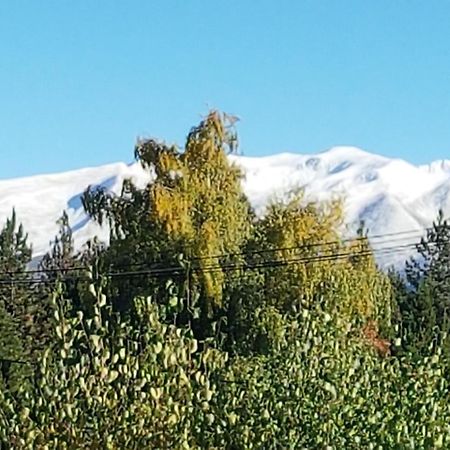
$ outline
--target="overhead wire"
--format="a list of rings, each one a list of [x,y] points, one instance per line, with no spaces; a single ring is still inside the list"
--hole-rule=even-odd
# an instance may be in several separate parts
[[[369,247],[358,252],[354,250],[338,253],[322,254],[304,257],[283,259],[284,258],[258,261],[253,264],[246,264],[238,263],[221,265],[219,264],[202,267],[201,266],[190,268],[190,270],[200,270],[204,273],[213,273],[217,271],[229,272],[234,270],[238,270],[245,273],[249,271],[274,268],[314,262],[339,260],[350,258],[354,259],[384,255],[406,251],[416,247],[417,243],[406,243],[387,247],[377,248]],[[123,273],[109,273],[105,275],[112,278],[120,276],[136,276],[141,275],[146,276],[175,275],[184,275],[186,269],[182,267],[168,267],[155,270],[132,271]],[[0,358],[0,364],[30,364],[30,362],[16,359]],[[39,283],[41,280],[33,279],[4,280],[0,279],[0,284],[11,284],[11,282],[22,282]],[[93,281],[88,277],[71,277],[64,278],[60,281]],[[287,251],[303,249],[309,246],[295,246],[297,247],[270,249],[273,251]],[[379,238],[392,236],[391,237],[406,233],[392,233],[384,235],[378,235]],[[377,244],[387,244],[401,240],[399,239],[390,239]],[[78,267],[77,270],[83,270],[87,267]],[[49,272],[57,272],[56,268]]]
[[[424,228],[422,229],[414,229],[397,232],[387,233],[374,235],[360,236],[345,239],[294,245],[296,246],[268,248],[252,250],[248,250],[241,252],[216,254],[216,255],[195,256],[188,259],[191,262],[212,259],[228,258],[232,257],[256,255],[276,252],[279,251],[304,250],[319,247],[327,247],[335,245],[342,245],[348,243],[353,243],[362,242],[367,240],[371,243],[379,245],[385,242],[372,242],[381,239],[393,237],[398,237],[397,240],[406,239],[399,236],[407,236],[411,237],[422,233],[430,228]],[[52,273],[80,271],[89,269],[89,266],[84,266],[81,265],[63,268],[44,268],[8,271],[4,270],[0,272],[0,275],[26,275]],[[151,261],[149,262],[132,263],[131,265],[136,267],[154,264],[161,264],[161,261]],[[167,267],[163,267],[161,270],[167,269]]]
[[[189,258],[188,262],[202,261],[200,260],[227,258],[239,256],[247,256],[278,252],[279,251],[305,250],[320,247],[329,247],[335,245],[342,245],[348,243],[354,243],[368,241],[372,244],[378,245],[395,241],[390,239],[385,242],[371,242],[375,240],[393,237],[399,237],[395,240],[401,240],[406,239],[399,236],[416,235],[428,229],[424,229],[418,229],[374,235],[360,236],[352,238],[322,242],[317,242],[286,247],[279,247],[253,250],[249,250],[241,252],[200,256]],[[26,275],[65,272],[71,272],[75,271],[88,270],[90,266],[73,266],[64,268],[44,268],[9,271],[1,270],[0,275]],[[149,261],[147,262],[135,263],[129,264],[136,267],[145,265],[149,266],[153,264],[161,264],[161,261]],[[154,268],[155,272],[173,269],[177,269],[179,266],[170,267]]]
[[[202,266],[192,266],[188,269],[192,272],[213,273],[218,271],[225,272],[236,270],[255,270],[263,268],[272,268],[295,264],[303,264],[315,262],[334,260],[339,260],[347,258],[355,258],[386,255],[405,251],[415,247],[417,243],[407,243],[405,244],[379,248],[369,248],[359,251],[352,249],[339,253],[336,252],[306,256],[286,258],[269,259],[251,262],[239,262],[224,264],[217,263],[217,264]],[[144,276],[149,277],[160,278],[166,276],[183,276],[186,272],[187,268],[179,266],[169,266],[160,268],[135,271],[115,272],[106,272],[101,276],[113,278],[122,278]],[[56,283],[59,281],[92,281],[91,277],[79,275],[81,276],[67,276],[57,279],[52,280],[50,279],[44,280],[36,278],[12,278],[0,279],[0,285],[23,284],[45,284]],[[398,240],[383,241],[384,245]],[[299,246],[298,249],[303,248]]]

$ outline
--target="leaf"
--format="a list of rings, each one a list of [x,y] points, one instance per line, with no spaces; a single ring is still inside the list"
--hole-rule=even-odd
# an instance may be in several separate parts
[[[163,347],[161,343],[162,342],[157,342],[154,346],[154,353],[157,355],[162,351]]]
[[[119,375],[120,374],[116,371],[114,370],[110,370],[109,373],[108,377],[107,382],[110,383],[117,379]]]
[[[90,339],[95,348],[99,348],[100,344],[100,336],[93,334],[94,335],[90,335]]]

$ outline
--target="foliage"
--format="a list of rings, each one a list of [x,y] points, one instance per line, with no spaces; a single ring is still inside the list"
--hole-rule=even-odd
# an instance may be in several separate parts
[[[279,313],[296,314],[304,308],[310,308],[319,304],[328,311],[337,314],[347,322],[358,322],[362,326],[371,322],[381,334],[388,335],[391,323],[393,301],[389,278],[377,268],[367,237],[360,236],[350,241],[340,240],[342,210],[340,202],[323,203],[319,204],[306,201],[302,191],[293,194],[287,201],[279,200],[271,203],[265,215],[257,220],[255,226],[255,236],[248,248],[247,265],[261,268],[259,274],[251,278],[247,277],[241,282],[241,297],[245,295],[249,303],[240,305],[240,313],[244,322],[253,324],[255,312],[271,306]],[[247,348],[257,339],[258,334],[248,330],[240,333],[244,338]],[[236,322],[237,316],[228,319]]]
[[[197,342],[188,329],[165,324],[165,311],[148,297],[135,299],[142,322],[138,328],[113,311],[102,293],[91,285],[86,293],[92,305],[91,315],[70,313],[70,307],[59,292],[54,297],[54,326],[58,339],[55,347],[44,355],[35,375],[33,389],[22,389],[19,394],[0,393],[0,440],[11,448],[234,448],[238,449],[267,448],[445,448],[449,446],[450,422],[449,383],[442,375],[445,363],[438,344],[429,357],[414,362],[406,358],[380,357],[357,325],[352,326],[337,315],[330,314],[318,305],[294,317],[268,311],[255,315],[256,329],[278,331],[267,353],[232,357],[212,347],[213,342]]]
[[[223,385],[213,400],[219,419],[219,427],[210,435],[212,446],[219,448],[331,448],[446,448],[450,444],[448,421],[450,417],[448,382],[442,375],[445,363],[438,348],[434,355],[414,363],[405,358],[380,358],[357,328],[344,328],[341,319],[317,308],[309,310],[303,309],[301,320],[286,321],[282,339],[269,355],[234,358],[225,376],[229,382]]]
[[[34,343],[39,338],[34,317],[34,313],[39,307],[30,294],[27,284],[27,265],[31,260],[31,247],[28,243],[28,237],[22,225],[18,223],[14,209],[0,232],[0,358],[13,359],[26,355],[27,358],[33,355]],[[23,367],[11,366],[8,361],[1,362],[2,384],[7,387],[12,387],[18,384],[26,371]]]
[[[249,204],[243,194],[241,185],[242,173],[227,157],[228,153],[234,151],[236,140],[233,130],[233,120],[229,117],[212,111],[203,121],[188,134],[184,151],[151,139],[138,142],[135,151],[136,157],[153,178],[144,191],[139,189],[130,182],[125,183],[121,196],[117,197],[102,191],[89,190],[84,194],[83,204],[90,215],[101,223],[108,219],[113,231],[111,244],[103,256],[103,265],[114,267],[114,271],[153,270],[165,267],[185,268],[180,262],[180,255],[193,263],[189,278],[189,288],[193,298],[197,298],[201,314],[201,322],[197,329],[207,328],[214,309],[221,305],[225,280],[225,275],[221,269],[229,260],[219,259],[218,255],[239,253],[250,232]],[[164,303],[164,284],[167,277],[162,280],[151,280],[136,277],[132,280],[126,279],[112,288],[111,294],[115,297],[119,309],[126,309],[134,295],[142,295],[159,290],[158,298]]]
[[[238,252],[248,235],[249,229],[248,211],[249,205],[242,192],[241,181],[243,177],[241,170],[230,162],[227,156],[227,149],[233,148],[235,137],[227,126],[230,122],[227,116],[222,117],[214,111],[198,126],[192,129],[187,138],[185,149],[183,153],[150,140],[137,144],[136,153],[145,167],[153,168],[156,175],[155,179],[148,188],[152,206],[149,216],[150,220],[161,223],[170,238],[182,242],[183,253],[190,259],[195,259],[197,269],[193,277],[194,284],[196,279],[207,298],[214,304],[221,304],[224,277],[220,267],[218,255]],[[219,264],[219,269],[212,273],[206,269]]]
[[[2,283],[0,287],[0,300],[3,306],[13,318],[15,320],[19,321],[23,320],[26,314],[26,300],[24,290],[19,282],[27,277],[25,272],[27,264],[31,261],[31,248],[28,244],[28,237],[23,228],[22,224],[18,224],[14,209],[11,216],[6,222],[0,233],[0,270]]]
[[[59,231],[53,242],[52,247],[48,253],[43,257],[40,263],[40,267],[48,279],[56,279],[59,274],[65,275],[69,269],[73,268],[75,260],[72,230],[69,223],[69,219],[66,211],[65,210],[58,221]]]
[[[26,374],[26,368],[22,365],[13,363],[12,361],[20,360],[25,353],[21,336],[17,328],[17,325],[6,311],[3,306],[0,306],[0,391],[11,390],[15,390],[24,382],[24,378]]]
[[[86,295],[91,303],[91,314],[73,314],[67,301],[58,291],[53,298],[54,324],[57,341],[53,349],[46,352],[35,374],[33,390],[24,390],[14,399],[8,395],[3,397],[0,433],[3,443],[19,448],[196,448],[203,422],[207,420],[208,403],[216,388],[207,375],[224,365],[226,358],[204,344],[201,350],[189,331],[162,323],[159,308],[148,298],[137,298],[136,305],[141,321],[138,329],[112,311],[101,291],[90,285]]]
[[[360,230],[353,239],[342,239],[342,202],[311,202],[300,189],[270,203],[262,216],[255,215],[240,187],[244,176],[227,156],[237,148],[233,118],[212,111],[188,136],[184,151],[151,139],[138,142],[134,154],[152,178],[144,190],[126,180],[120,195],[88,189],[82,202],[90,217],[111,228],[110,246],[102,247],[95,239],[79,254],[75,254],[67,215],[63,214],[53,248],[41,263],[42,277],[35,285],[20,289],[31,254],[24,231],[13,214],[0,234],[0,269],[9,282],[0,286],[0,448],[174,449],[345,448],[450,448],[450,413],[448,367],[449,226],[441,217],[418,247],[420,258],[407,264],[407,284],[395,273],[385,274],[378,268],[367,236]],[[76,268],[89,264],[89,273]],[[34,325],[24,333],[26,320]]]
[[[437,219],[417,246],[418,255],[406,263],[406,282],[399,299],[399,305],[401,317],[401,323],[406,337],[405,342],[410,351],[427,354],[430,346],[437,339],[443,335],[449,336],[450,326],[450,224],[445,220],[441,210]],[[450,343],[448,339],[444,344],[446,352],[450,355]]]

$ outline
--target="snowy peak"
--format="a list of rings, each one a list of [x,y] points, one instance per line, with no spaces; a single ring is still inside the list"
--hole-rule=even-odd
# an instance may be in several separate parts
[[[29,234],[35,256],[46,252],[57,231],[56,221],[60,218],[63,211],[67,211],[78,247],[96,234],[103,239],[107,239],[105,232],[89,220],[83,209],[81,201],[82,194],[89,185],[104,188],[119,195],[124,179],[130,178],[139,186],[147,176],[138,164],[127,165],[123,163],[117,163],[93,168],[88,168],[56,174],[48,174],[0,181],[0,224],[2,224],[15,208],[19,219]]]
[[[450,160],[434,161],[428,165],[416,166],[399,159],[393,159],[370,153],[355,147],[338,146],[317,154],[305,154],[285,153],[262,157],[230,156],[231,160],[242,167],[246,177],[243,187],[251,202],[257,211],[262,211],[267,202],[276,195],[280,196],[295,188],[304,188],[309,199],[322,200],[339,197],[344,200],[346,220],[353,229],[363,220],[370,234],[394,233],[409,230],[420,230],[429,225],[435,218],[439,209],[443,209],[446,215],[450,215]],[[20,219],[29,233],[35,255],[40,255],[46,251],[57,230],[56,222],[63,210],[67,210],[74,232],[77,247],[96,234],[103,240],[108,240],[108,229],[101,229],[85,215],[81,202],[81,195],[89,185],[100,186],[116,194],[120,193],[123,181],[128,178],[142,188],[149,180],[149,174],[137,163],[129,164],[118,163],[61,173],[0,181],[0,225],[5,221],[14,206]]]
[[[419,168],[425,171],[438,174],[446,173],[450,173],[450,160],[437,160],[427,165],[419,166]]]

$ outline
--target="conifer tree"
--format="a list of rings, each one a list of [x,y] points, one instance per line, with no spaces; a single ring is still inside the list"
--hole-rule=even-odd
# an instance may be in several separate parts
[[[9,389],[15,390],[21,381],[24,374],[24,367],[22,363],[25,355],[25,350],[17,324],[7,312],[4,307],[4,305],[0,305],[0,392]]]
[[[41,269],[48,274],[66,274],[68,269],[73,268],[75,258],[74,253],[74,248],[72,230],[69,223],[69,219],[66,211],[65,210],[57,223],[60,226],[58,234],[53,241],[51,250],[42,258],[40,265]]]
[[[55,284],[59,283],[61,289],[71,300],[75,307],[78,307],[77,273],[73,269],[77,264],[77,258],[74,251],[74,247],[73,238],[68,216],[65,210],[57,223],[60,229],[51,244],[51,248],[42,258],[38,267],[40,271],[40,277],[34,288],[34,295],[37,300],[34,304],[35,332],[37,338],[35,341],[35,349],[41,350],[46,347],[51,339],[51,309],[50,305],[52,296],[55,288]]]
[[[31,261],[31,247],[28,243],[28,236],[24,231],[22,224],[18,224],[15,210],[13,210],[11,217],[7,219],[5,224],[0,233],[0,269],[4,275],[12,278],[16,276],[21,276],[26,269],[26,265]]]
[[[0,233],[0,272],[1,276],[0,295],[0,301],[9,315],[23,327],[27,318],[28,291],[25,280],[29,277],[26,273],[27,264],[31,261],[31,246],[28,245],[28,236],[24,231],[22,224],[18,224],[15,210],[13,210],[11,217],[7,219],[6,223]]]
[[[406,334],[406,343],[414,350],[426,353],[433,342],[439,339],[442,334],[447,335],[450,331],[450,224],[444,217],[443,212],[439,211],[438,217],[426,234],[417,245],[417,256],[406,263],[406,288],[407,294],[402,297],[400,304],[400,310],[403,329]],[[448,338],[444,346],[450,353],[450,342]]]
[[[15,209],[0,232],[0,358],[13,359],[27,359],[31,353],[31,345],[33,341],[31,334],[34,319],[31,314],[32,295],[30,293],[30,286],[28,282],[27,265],[31,260],[31,248],[28,244],[28,237],[23,228],[22,224],[18,224]],[[2,374],[4,383],[9,384],[8,378],[14,378],[14,373],[20,373],[19,368],[15,365],[11,366],[7,361],[2,364]]]

